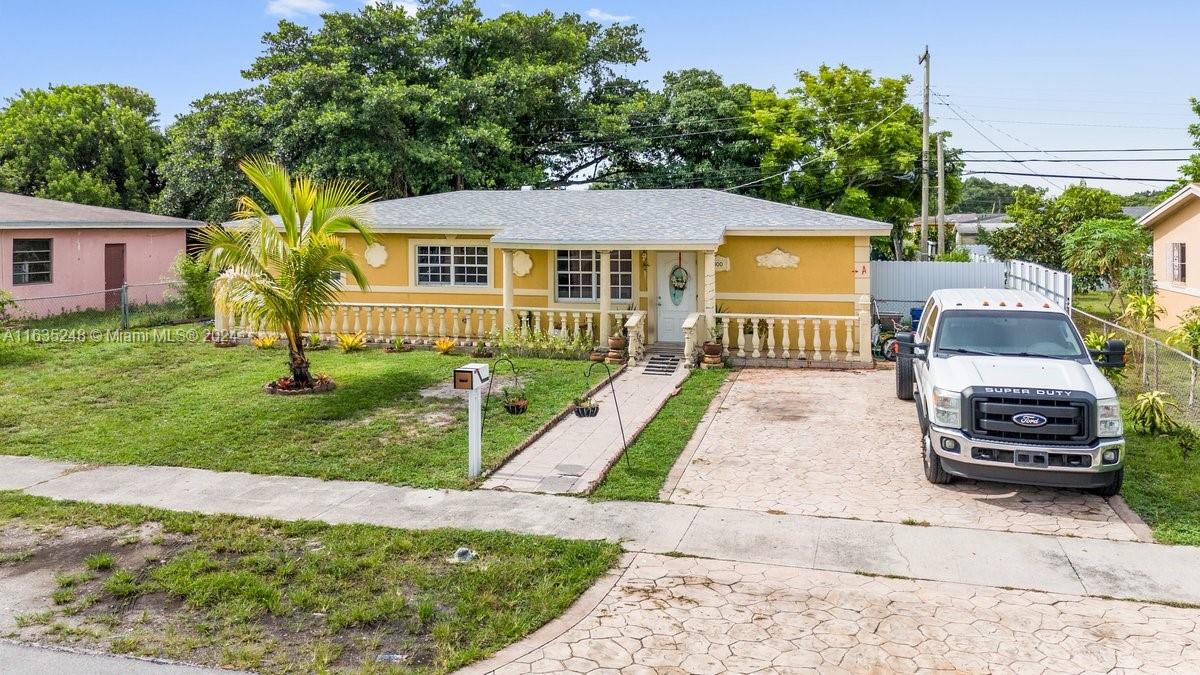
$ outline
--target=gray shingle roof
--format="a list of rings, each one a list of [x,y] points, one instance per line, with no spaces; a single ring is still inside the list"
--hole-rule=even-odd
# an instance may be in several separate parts
[[[574,245],[655,244],[682,244],[711,245],[719,243],[726,232],[751,231],[876,231],[882,234],[890,230],[889,224],[707,189],[653,189],[645,190],[579,190],[459,191],[372,203],[372,223],[378,230],[474,230],[494,234],[493,242],[504,244],[570,244]]]
[[[25,228],[54,228],[71,227],[94,228],[181,228],[200,227],[203,223],[184,219],[119,209],[78,204],[9,193],[0,192],[0,228],[6,229]]]

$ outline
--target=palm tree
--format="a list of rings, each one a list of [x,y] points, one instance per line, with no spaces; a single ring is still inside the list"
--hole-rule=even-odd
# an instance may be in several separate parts
[[[310,388],[314,382],[304,347],[304,324],[315,322],[335,301],[341,285],[340,274],[351,276],[362,291],[368,287],[365,275],[338,235],[357,232],[369,245],[375,240],[372,228],[365,221],[365,205],[372,197],[360,182],[339,179],[318,185],[305,175],[292,178],[284,167],[262,156],[241,160],[240,169],[264,197],[274,216],[251,196],[239,197],[235,217],[240,223],[232,227],[207,226],[198,235],[204,256],[217,269],[224,270],[213,285],[216,305],[240,313],[258,325],[283,333],[287,341],[292,388]]]

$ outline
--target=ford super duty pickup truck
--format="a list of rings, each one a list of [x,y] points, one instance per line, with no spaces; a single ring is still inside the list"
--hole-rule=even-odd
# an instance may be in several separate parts
[[[925,478],[933,483],[948,483],[956,477],[1046,486],[1085,488],[1107,497],[1119,493],[1123,480],[1124,443],[1122,418],[1116,392],[1097,366],[1124,367],[1125,345],[1111,339],[1102,352],[1089,352],[1068,313],[1048,299],[1026,291],[988,289],[936,290],[927,301],[915,332],[897,334],[900,350],[896,371],[897,397],[914,401],[921,432]]]

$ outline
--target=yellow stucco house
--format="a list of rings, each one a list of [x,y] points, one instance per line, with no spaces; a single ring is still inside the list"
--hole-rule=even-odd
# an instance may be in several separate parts
[[[351,238],[346,244],[361,260],[370,282],[369,291],[346,288],[343,305],[319,322],[319,333],[363,331],[374,341],[401,336],[419,344],[446,335],[467,344],[490,339],[503,330],[544,331],[601,343],[618,330],[628,334],[631,358],[637,359],[645,348],[697,354],[702,343],[718,336],[731,358],[774,362],[869,361],[869,237],[889,234],[889,224],[706,189],[582,190],[463,191],[376,202],[370,206],[369,220],[380,235],[372,246]],[[219,328],[236,328],[237,317],[219,317]]]
[[[1138,223],[1153,233],[1153,272],[1156,296],[1166,313],[1158,325],[1163,328],[1172,328],[1178,324],[1180,317],[1187,309],[1200,304],[1200,265],[1189,271],[1188,255],[1200,256],[1200,183],[1193,183],[1183,188],[1140,218]]]

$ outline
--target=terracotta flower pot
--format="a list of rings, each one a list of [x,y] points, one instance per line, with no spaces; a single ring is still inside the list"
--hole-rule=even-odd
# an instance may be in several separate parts
[[[721,343],[713,342],[706,342],[702,345],[703,353],[707,356],[721,356],[722,352],[722,347]]]
[[[608,340],[610,350],[617,351],[625,350],[627,343],[626,338],[623,336],[611,336]]]
[[[600,350],[590,352],[590,361],[597,362],[604,361],[607,355],[607,351]]]

